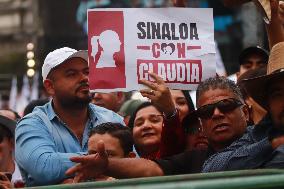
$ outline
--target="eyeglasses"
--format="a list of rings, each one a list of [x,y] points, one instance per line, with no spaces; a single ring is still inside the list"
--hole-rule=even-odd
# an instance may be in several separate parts
[[[227,113],[231,111],[240,106],[244,105],[242,102],[237,99],[233,98],[227,98],[229,99],[224,99],[212,104],[208,104],[201,107],[196,110],[196,113],[199,118],[204,119],[210,119],[212,116],[214,112],[215,108],[217,108],[223,113]]]

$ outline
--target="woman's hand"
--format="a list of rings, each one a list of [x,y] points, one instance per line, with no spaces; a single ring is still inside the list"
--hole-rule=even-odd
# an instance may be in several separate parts
[[[149,75],[154,79],[153,83],[152,81],[144,80],[140,80],[141,83],[150,88],[148,89],[144,89],[140,90],[140,92],[142,95],[143,96],[149,98],[154,105],[158,107],[161,111],[163,111],[166,116],[168,115],[172,115],[175,111],[175,108],[174,103],[172,100],[171,94],[169,89],[165,84],[165,83],[161,77],[154,73],[149,73]]]

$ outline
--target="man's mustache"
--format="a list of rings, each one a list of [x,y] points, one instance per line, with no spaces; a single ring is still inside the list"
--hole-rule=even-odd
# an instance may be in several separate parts
[[[79,84],[79,85],[76,90],[77,91],[81,89],[81,88],[85,88],[88,87],[89,89],[89,83],[84,82],[84,83]]]

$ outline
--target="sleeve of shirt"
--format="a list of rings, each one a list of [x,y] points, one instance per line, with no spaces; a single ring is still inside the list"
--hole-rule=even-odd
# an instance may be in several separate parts
[[[185,133],[183,128],[179,120],[179,113],[177,110],[177,112],[172,118],[168,119],[165,118],[164,124],[161,135],[160,155],[160,158],[162,158],[173,155],[178,154],[184,151],[185,145]]]
[[[124,117],[122,117],[118,114],[117,113],[113,113],[114,121],[115,119],[117,123],[118,122],[125,126],[126,126],[124,121],[123,118]]]
[[[83,153],[60,153],[55,151],[55,145],[49,132],[47,127],[45,127],[41,120],[36,118],[32,118],[26,119],[25,118],[19,122],[16,129],[16,147],[15,154],[16,160],[19,166],[32,178],[33,182],[39,185],[56,184],[60,182],[66,178],[65,173],[66,170],[75,164],[68,159],[73,156],[76,156]]]
[[[265,163],[263,167],[266,168],[272,168],[283,169],[284,167],[284,145],[280,145],[279,147],[275,149],[271,156],[271,160],[270,158],[269,161]]]
[[[251,169],[259,167],[265,162],[267,155],[273,151],[272,147],[267,137],[257,142],[254,142],[250,134],[251,133],[246,133],[243,137],[236,141],[224,150],[213,155],[204,163],[202,172],[208,172],[225,171],[232,170]]]
[[[153,160],[160,166],[160,167],[163,171],[165,176],[166,175],[172,175],[183,174],[196,173],[200,172],[203,164],[207,156],[207,152],[205,151],[186,151],[186,152],[172,156],[166,158]]]

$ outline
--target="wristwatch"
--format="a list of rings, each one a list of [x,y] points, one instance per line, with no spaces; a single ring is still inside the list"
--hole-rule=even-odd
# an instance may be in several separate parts
[[[163,113],[164,118],[168,120],[173,118],[177,115],[178,111],[176,107],[174,111],[172,111],[174,112],[169,115],[165,115],[167,114]]]

